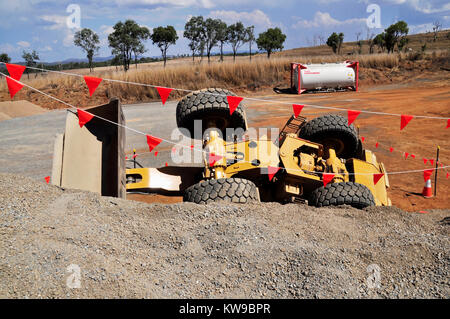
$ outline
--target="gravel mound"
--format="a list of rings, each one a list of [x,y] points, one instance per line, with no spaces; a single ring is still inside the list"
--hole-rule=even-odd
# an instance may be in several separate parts
[[[336,208],[315,208],[302,205],[258,204],[221,204],[199,205],[191,203],[171,204],[149,204],[106,197],[83,191],[66,190],[27,178],[0,173],[0,298],[7,298],[240,298],[449,298],[449,238],[450,210],[430,210],[427,214],[408,213],[395,208],[371,208],[359,210],[350,207]],[[80,288],[68,288],[77,286],[77,281],[67,281],[78,278]]]

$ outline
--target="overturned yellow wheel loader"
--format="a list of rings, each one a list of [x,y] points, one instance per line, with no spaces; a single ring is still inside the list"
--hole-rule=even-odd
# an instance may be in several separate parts
[[[203,162],[201,166],[149,168],[125,168],[125,137],[123,127],[125,123],[119,101],[114,98],[109,104],[89,109],[89,112],[120,124],[116,126],[96,118],[82,128],[78,126],[76,114],[68,113],[65,134],[58,137],[55,146],[52,180],[54,184],[63,187],[83,189],[96,192],[106,196],[125,197],[125,193],[156,193],[172,196],[183,196],[184,201],[205,204],[218,201],[241,203],[264,201],[275,201],[283,203],[307,203],[318,207],[345,204],[358,208],[376,205],[390,206],[391,202],[387,194],[389,183],[386,173],[375,185],[372,174],[385,173],[385,168],[371,151],[364,150],[355,127],[347,124],[347,119],[330,113],[307,122],[304,117],[290,118],[276,139],[265,136],[250,137],[243,102],[231,115],[227,99],[233,93],[223,89],[206,89],[191,93],[179,101],[176,112],[177,125],[192,136],[196,136],[195,123],[200,123],[201,130]],[[333,175],[332,180],[324,187],[323,177]]]
[[[362,144],[354,127],[347,124],[347,119],[335,114],[324,115],[308,122],[302,117],[290,118],[275,141],[264,136],[254,139],[246,137],[247,123],[243,103],[230,115],[226,96],[235,94],[224,89],[206,89],[186,95],[177,105],[177,125],[187,130],[194,136],[194,121],[201,121],[203,141],[203,167],[163,168],[145,168],[127,169],[127,192],[155,192],[171,195],[182,195],[185,201],[200,203],[223,201],[242,203],[254,201],[301,202],[320,207],[325,206],[346,204],[359,208],[375,205],[390,206],[391,202],[387,195],[389,184],[386,173],[375,185],[372,174],[385,173],[383,164],[377,162],[376,156],[370,151],[362,149]],[[331,181],[324,187],[323,179],[324,173],[334,175]]]

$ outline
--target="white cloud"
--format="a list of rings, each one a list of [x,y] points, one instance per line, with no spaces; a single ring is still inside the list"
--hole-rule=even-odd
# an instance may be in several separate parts
[[[16,45],[18,45],[23,48],[27,48],[30,47],[30,43],[26,41],[20,41],[16,43],[18,44]]]
[[[100,33],[103,35],[107,36],[113,32],[114,32],[114,30],[113,26],[103,25],[101,25],[100,28]]]
[[[73,45],[74,45],[74,33],[68,29],[67,30],[66,34],[62,42],[65,47],[69,47]]]
[[[0,52],[4,53],[11,54],[18,52],[18,48],[8,43],[4,43],[6,44],[0,44]]]
[[[433,24],[431,23],[424,23],[426,24],[414,25],[410,25],[409,28],[409,32],[410,34],[425,33],[433,30]]]
[[[326,12],[321,12],[319,11],[315,13],[313,20],[307,20],[299,19],[291,28],[298,29],[308,28],[331,27],[342,26],[356,24],[366,24],[366,18],[353,18],[341,21],[333,18],[330,14]]]
[[[45,26],[44,29],[52,30],[56,30],[60,29],[67,28],[67,16],[51,15],[44,15],[39,17],[42,21],[49,24],[50,25]]]
[[[272,26],[273,24],[268,16],[262,11],[258,9],[253,10],[255,11],[249,12],[245,12],[227,11],[223,10],[215,11],[210,12],[209,16],[215,18],[219,18],[223,20],[228,23],[234,23],[240,21],[247,25],[253,25],[266,28]]]
[[[436,7],[430,2],[432,1],[413,0],[409,0],[408,3],[417,11],[427,14],[439,13],[447,11],[450,11],[450,3],[445,3],[440,6],[436,6]]]
[[[137,6],[135,5],[152,7],[159,6],[168,6],[185,7],[189,7],[196,6],[209,9],[215,6],[211,0],[116,0],[115,3],[119,5],[126,6],[124,5],[133,6]]]

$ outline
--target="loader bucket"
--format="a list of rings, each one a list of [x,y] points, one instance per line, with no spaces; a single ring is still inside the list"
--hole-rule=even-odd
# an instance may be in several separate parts
[[[60,187],[84,190],[98,193],[104,196],[126,198],[125,155],[125,134],[124,129],[125,121],[120,103],[117,98],[112,98],[108,104],[85,109],[88,112],[118,124],[117,125],[96,117],[80,128],[77,113],[69,110],[67,114],[65,132],[57,136],[54,149],[52,176],[52,183]]]

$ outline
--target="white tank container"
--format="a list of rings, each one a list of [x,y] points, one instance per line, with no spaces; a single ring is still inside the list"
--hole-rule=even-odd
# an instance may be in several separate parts
[[[358,71],[359,67],[358,62],[347,61],[340,63],[308,64],[292,63],[291,68],[291,87],[299,94],[309,90],[349,89],[357,90],[358,82]]]

